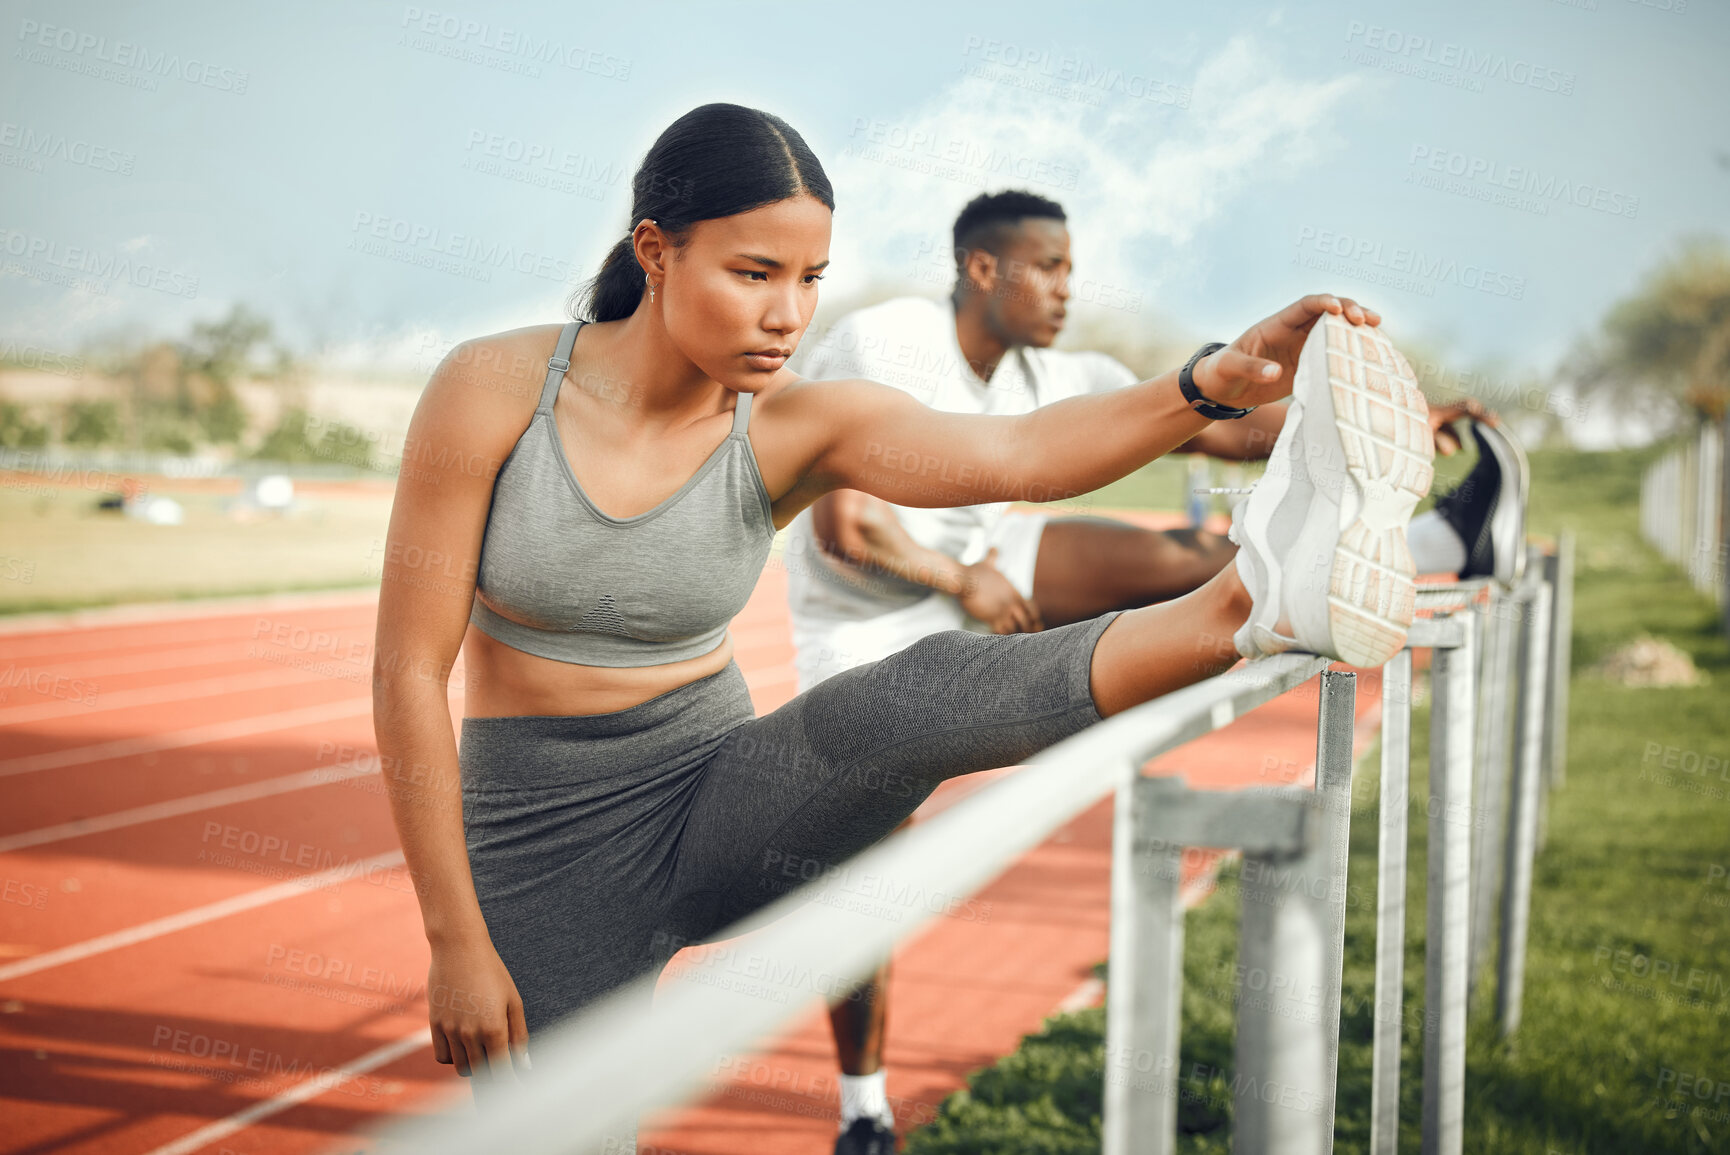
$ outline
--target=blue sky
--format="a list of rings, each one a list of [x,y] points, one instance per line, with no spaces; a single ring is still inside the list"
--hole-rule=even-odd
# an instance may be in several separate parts
[[[1024,186],[1062,201],[1070,213],[1079,301],[1126,319],[1227,338],[1299,293],[1325,287],[1377,304],[1393,331],[1445,343],[1461,364],[1493,359],[1542,372],[1689,232],[1730,233],[1730,84],[1723,65],[1730,15],[1706,0],[1507,0],[1503,3],[1090,5],[1075,13],[1044,4],[480,4],[135,5],[0,3],[6,50],[0,105],[0,340],[65,350],[102,331],[175,334],[241,300],[269,314],[291,342],[351,365],[412,367],[462,337],[559,318],[568,292],[627,228],[630,173],[662,127],[694,105],[720,99],[766,108],[793,123],[823,160],[838,193],[829,299],[888,284],[936,296],[953,213],[979,190]]]

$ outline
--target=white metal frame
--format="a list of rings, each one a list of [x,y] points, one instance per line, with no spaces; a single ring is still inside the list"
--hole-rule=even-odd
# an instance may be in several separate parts
[[[771,1031],[865,976],[934,914],[919,904],[892,921],[847,900],[858,878],[965,897],[1110,791],[1115,797],[1103,1153],[1168,1152],[1175,1146],[1183,933],[1178,869],[1185,846],[1238,847],[1255,878],[1301,877],[1303,884],[1259,897],[1246,887],[1238,975],[1278,976],[1238,1004],[1233,1150],[1301,1155],[1332,1150],[1338,1048],[1356,674],[1329,671],[1325,658],[1287,653],[1247,665],[1126,711],[1038,754],[1019,772],[860,853],[838,877],[800,887],[732,930],[746,936],[707,950],[641,1014],[653,976],[613,994],[534,1041],[536,1072],[525,1085],[500,1088],[484,1118],[465,1110],[373,1131],[382,1146],[439,1155],[498,1149],[522,1153],[627,1152],[637,1116],[699,1094],[720,1058],[755,1049]],[[1371,1152],[1390,1155],[1397,1149],[1413,649],[1432,651],[1422,1136],[1425,1155],[1462,1152],[1468,985],[1490,931],[1475,940],[1473,911],[1501,899],[1497,1011],[1504,1032],[1517,1028],[1538,818],[1547,788],[1562,781],[1572,569],[1570,540],[1554,562],[1535,555],[1519,590],[1503,591],[1482,582],[1423,588],[1407,648],[1384,666]],[[1313,678],[1319,678],[1316,785],[1211,792],[1138,772],[1147,760],[1215,729]],[[1474,765],[1500,740],[1479,724],[1484,697],[1505,703],[1518,722],[1507,808],[1474,790]],[[1485,625],[1513,622],[1522,657],[1504,664],[1478,662]]]

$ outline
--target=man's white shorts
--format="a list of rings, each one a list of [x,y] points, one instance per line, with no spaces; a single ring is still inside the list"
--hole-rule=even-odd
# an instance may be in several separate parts
[[[986,540],[985,549],[995,547],[998,551],[996,566],[1026,598],[1032,598],[1036,561],[1043,530],[1049,518],[1047,514],[1036,512],[1011,512],[1004,513]],[[979,558],[964,556],[962,560],[969,565]]]
[[[955,597],[935,592],[915,604],[865,619],[794,618],[793,625],[798,693],[852,666],[884,658],[937,631],[960,628],[989,633],[989,627],[964,612]],[[957,559],[969,565],[983,557],[988,548],[998,548],[996,566],[1025,597],[1031,597],[1039,543],[1048,514],[1011,512],[1004,514],[990,533],[974,543]]]

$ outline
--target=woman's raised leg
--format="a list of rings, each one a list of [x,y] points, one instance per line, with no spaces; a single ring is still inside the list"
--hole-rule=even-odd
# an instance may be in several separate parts
[[[832,676],[782,706],[729,731],[706,766],[679,839],[673,903],[681,923],[711,935],[789,890],[830,871],[891,832],[947,777],[1015,764],[1101,720],[1103,715],[1217,673],[1237,661],[1231,637],[1249,612],[1240,581],[1228,573],[1182,599],[1033,633],[988,636],[955,629],[930,635],[895,654]]]
[[[944,778],[1016,763],[1103,718],[1222,672],[1238,660],[1296,649],[1373,667],[1400,650],[1415,607],[1414,568],[1404,534],[1412,509],[1429,487],[1433,446],[1425,403],[1407,364],[1379,333],[1326,314],[1315,324],[1299,364],[1292,403],[1265,473],[1233,514],[1234,562],[1200,588],[1178,599],[1031,634],[977,635],[955,630],[934,634],[898,653],[830,678],[779,709],[731,730],[708,765],[689,814],[676,870],[679,894],[700,922],[713,931],[839,864],[893,830]]]
[[[1120,613],[1101,636],[1093,654],[1090,671],[1093,700],[1102,718],[1222,672],[1240,660],[1233,636],[1248,619],[1252,600],[1234,566],[1228,566],[1199,588],[1173,600]]]

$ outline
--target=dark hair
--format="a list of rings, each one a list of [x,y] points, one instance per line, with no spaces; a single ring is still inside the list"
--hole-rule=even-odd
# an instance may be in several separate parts
[[[965,264],[967,251],[979,247],[998,255],[1022,218],[1037,217],[1066,221],[1064,210],[1057,202],[1024,190],[1006,190],[998,193],[980,194],[964,207],[953,225],[953,243],[957,269]]]
[[[818,159],[795,129],[780,118],[763,111],[729,103],[710,103],[696,108],[677,119],[658,136],[633,177],[630,229],[646,217],[656,222],[676,248],[684,246],[695,222],[734,215],[801,194],[811,195],[833,211],[832,187]],[[629,231],[606,255],[598,274],[574,293],[572,318],[600,322],[622,319],[635,312],[645,289],[644,271],[636,258]]]

